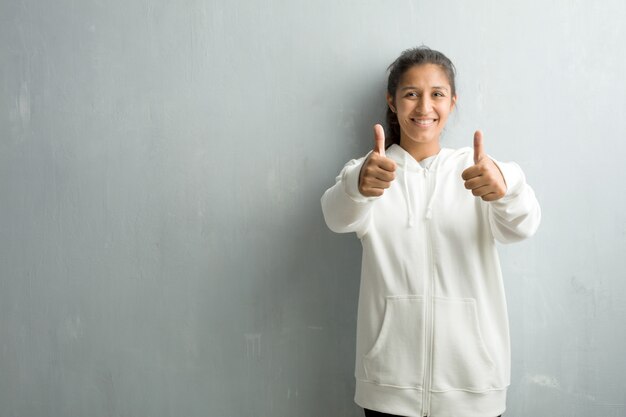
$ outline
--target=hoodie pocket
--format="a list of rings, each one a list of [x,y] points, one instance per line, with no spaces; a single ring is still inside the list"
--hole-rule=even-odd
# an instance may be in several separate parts
[[[386,297],[385,313],[379,333],[372,348],[363,358],[363,364],[367,379],[379,384],[411,388],[418,388],[422,386],[423,374],[423,334],[424,330],[423,315],[423,297],[419,296],[405,295],[407,296],[390,296]]]
[[[475,299],[469,298],[443,298],[435,297],[434,302],[434,318],[435,322],[434,333],[433,362],[433,390],[438,391],[456,390],[483,391],[498,386],[494,363],[487,350],[480,330]]]

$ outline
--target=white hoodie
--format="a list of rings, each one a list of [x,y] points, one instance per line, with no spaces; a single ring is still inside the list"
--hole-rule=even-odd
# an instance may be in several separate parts
[[[321,201],[326,224],[335,232],[356,232],[363,246],[362,268],[358,310],[355,372],[356,382],[355,402],[361,407],[409,417],[494,417],[503,413],[506,405],[506,390],[510,383],[510,345],[506,301],[495,240],[504,243],[519,241],[534,234],[540,222],[540,207],[518,164],[497,162],[507,185],[505,197],[493,202],[485,202],[464,188],[461,172],[473,164],[473,148],[441,149],[429,168],[425,169],[399,145],[392,145],[385,154],[397,163],[396,178],[381,197],[363,197],[358,190],[358,178],[365,157],[347,163],[336,180],[336,184],[325,192]]]

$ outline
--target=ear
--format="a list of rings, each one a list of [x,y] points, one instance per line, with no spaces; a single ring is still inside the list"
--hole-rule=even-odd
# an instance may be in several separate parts
[[[451,112],[454,108],[456,104],[457,99],[457,95],[456,94],[452,97],[451,104],[451,110],[450,108]]]
[[[394,105],[394,99],[387,91],[386,96],[386,98],[388,105],[390,109],[393,113],[396,113],[396,109]]]

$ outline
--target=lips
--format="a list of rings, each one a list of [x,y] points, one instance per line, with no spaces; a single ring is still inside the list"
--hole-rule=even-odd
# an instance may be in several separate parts
[[[423,119],[411,118],[411,121],[415,124],[422,127],[428,127],[434,125],[434,123],[438,120],[430,118],[428,119]]]

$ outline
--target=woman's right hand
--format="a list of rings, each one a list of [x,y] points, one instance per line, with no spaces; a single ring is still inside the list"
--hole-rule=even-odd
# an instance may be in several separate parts
[[[362,166],[359,177],[359,192],[366,197],[382,196],[385,189],[389,188],[391,183],[395,178],[396,163],[385,156],[385,137],[383,128],[379,123],[374,126],[375,145],[373,150]]]

